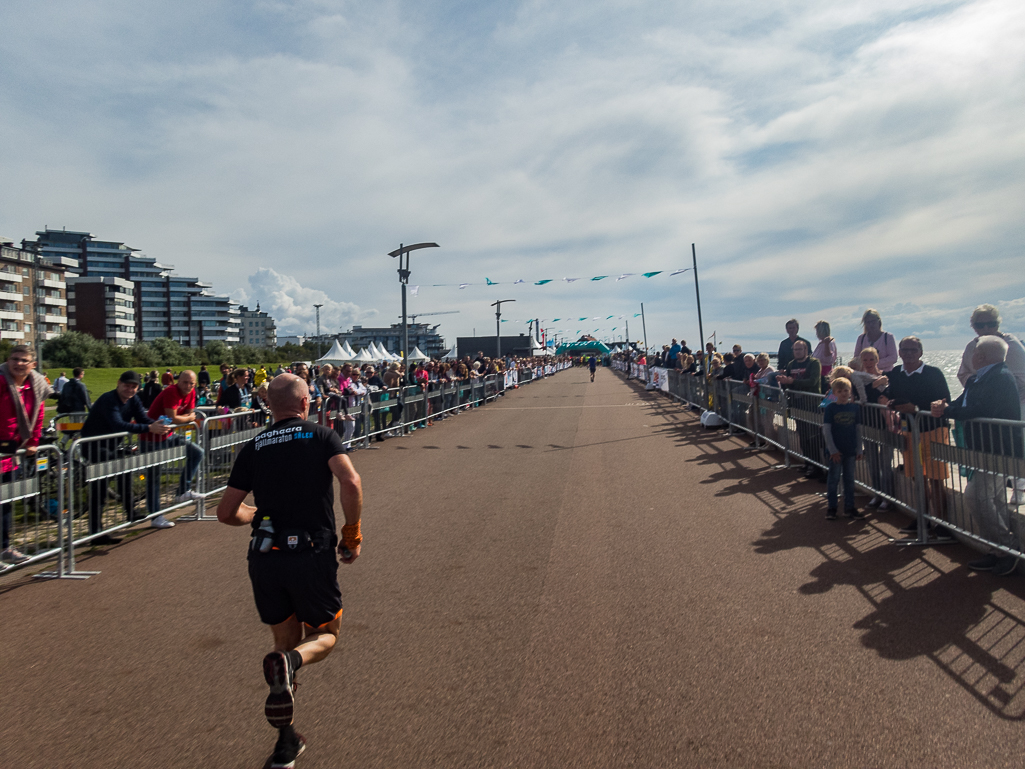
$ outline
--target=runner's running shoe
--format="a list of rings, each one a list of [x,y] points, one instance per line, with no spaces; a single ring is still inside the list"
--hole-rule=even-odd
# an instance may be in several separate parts
[[[279,739],[272,756],[267,766],[270,769],[293,769],[296,764],[296,758],[304,752],[306,746],[305,739],[300,735],[296,733],[293,740]]]
[[[287,654],[276,651],[266,655],[263,661],[263,667],[265,679],[270,688],[265,705],[265,715],[269,724],[276,728],[282,728],[291,724],[293,719],[294,698],[293,689],[293,678],[294,674]]]

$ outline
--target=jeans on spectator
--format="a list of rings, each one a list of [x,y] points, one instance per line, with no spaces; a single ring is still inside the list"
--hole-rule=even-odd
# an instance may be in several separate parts
[[[845,512],[849,513],[854,510],[855,476],[855,465],[856,459],[854,455],[844,455],[839,462],[835,462],[830,459],[827,480],[827,502],[829,510],[836,510],[838,501],[838,489],[841,473],[843,474],[844,502]]]
[[[89,534],[95,534],[103,530],[102,514],[106,502],[109,482],[113,479],[108,477],[89,482]],[[83,446],[85,459],[91,464],[106,462],[117,458],[119,453],[118,449],[123,443],[122,437],[103,440],[91,441]],[[124,474],[112,477],[121,490],[122,502],[127,518],[131,518],[134,505],[131,484],[131,474]]]
[[[1014,535],[1010,528],[1009,516],[1006,493],[1006,477],[975,470],[964,488],[964,494],[970,514],[977,526],[979,535],[990,542],[1012,549],[1017,549]]]
[[[386,413],[383,409],[372,409],[373,427],[373,431],[379,434],[382,430],[382,415]],[[370,407],[373,408],[373,402]]]
[[[2,518],[0,525],[2,529],[2,549],[7,550],[10,545],[10,538],[13,527],[13,503],[8,502],[0,505],[0,518]],[[0,482],[4,483],[8,483],[15,479],[15,470],[4,472],[0,478]]]
[[[342,437],[345,448],[349,450],[356,424],[355,419],[344,418],[340,417],[339,422],[342,427],[343,433]]]
[[[183,494],[191,483],[204,457],[204,450],[192,442],[187,442],[183,436],[176,434],[171,436],[164,442],[148,441],[139,441],[141,453],[149,453],[165,448],[170,448],[185,445],[186,449],[185,467],[180,476],[178,486],[177,495]],[[146,497],[147,511],[152,514],[160,510],[160,482],[162,471],[160,465],[146,469]]]
[[[882,445],[867,439],[864,443],[864,454],[869,469],[872,487],[876,491],[888,496],[893,496],[893,475],[892,458],[893,450],[888,446]]]
[[[817,465],[823,463],[824,443],[821,430],[819,426],[795,417],[797,421],[797,430],[801,454],[805,457],[810,467],[813,463]],[[830,461],[825,457],[826,462]]]

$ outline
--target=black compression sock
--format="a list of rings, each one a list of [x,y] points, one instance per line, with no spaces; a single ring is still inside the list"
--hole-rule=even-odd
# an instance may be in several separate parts
[[[288,656],[293,672],[299,670],[302,665],[302,655],[296,650],[291,650],[284,653]]]

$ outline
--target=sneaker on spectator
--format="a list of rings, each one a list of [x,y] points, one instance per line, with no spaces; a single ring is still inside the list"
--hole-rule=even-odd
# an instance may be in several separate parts
[[[982,558],[968,563],[968,568],[975,571],[992,571],[999,561],[999,557],[994,554],[989,554]]]
[[[176,497],[176,503],[183,503],[191,501],[196,501],[202,498],[199,493],[189,489]]]
[[[9,564],[18,564],[29,560],[29,557],[13,547],[9,547],[0,553],[0,560]]]
[[[934,526],[930,528],[929,534],[932,540],[938,543],[946,543],[955,541],[953,534],[948,529],[943,526]]]
[[[891,509],[890,503],[886,500],[881,500],[878,506],[878,510],[882,512]]]
[[[877,507],[881,504],[882,500],[877,496],[873,496],[871,500],[868,502],[867,506],[871,508]]]
[[[855,508],[850,509],[852,510],[845,511],[845,517],[855,520],[862,520],[866,518],[865,514],[862,513]]]
[[[918,534],[918,524],[916,520],[913,521],[899,530],[899,533],[906,534]]]
[[[837,516],[837,510],[832,508],[827,510],[826,517],[827,520],[836,520]]]
[[[151,520],[151,528],[162,529],[171,528],[175,526],[174,522],[167,519],[162,515],[159,515]]]
[[[1002,576],[1007,576],[1012,574],[1015,570],[1017,566],[1017,558],[1014,556],[1007,556],[999,557],[992,570],[995,575]]]
[[[1025,490],[1016,488],[1012,493],[1010,500],[1010,504],[1016,506],[1025,505]]]

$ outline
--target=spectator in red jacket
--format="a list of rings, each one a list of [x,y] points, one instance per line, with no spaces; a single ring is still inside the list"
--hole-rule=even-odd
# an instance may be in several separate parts
[[[17,469],[17,462],[12,455],[19,449],[24,449],[29,456],[35,454],[40,440],[46,399],[52,391],[43,376],[32,370],[36,359],[32,350],[28,345],[16,345],[12,350],[6,363],[0,366],[0,443],[4,446],[0,469],[3,483],[11,482]],[[10,544],[10,539],[13,527],[13,507],[9,502],[0,506],[0,527],[2,535],[2,549],[0,560],[14,564],[23,562],[29,558]]]
[[[176,385],[164,388],[149,407],[147,416],[156,421],[163,420],[172,426],[182,426],[197,421],[196,404],[196,373],[190,370],[180,372]],[[187,441],[181,433],[161,435],[150,433],[141,433],[139,439],[140,451],[145,452],[185,445],[185,467],[181,473],[175,499],[175,503],[183,503],[200,498],[189,487],[204,457],[204,451],[193,441]],[[148,468],[147,473],[147,511],[152,514],[160,510],[160,472],[158,468]],[[158,514],[151,522],[153,528],[171,528],[175,523]]]

